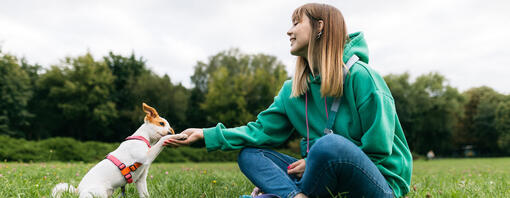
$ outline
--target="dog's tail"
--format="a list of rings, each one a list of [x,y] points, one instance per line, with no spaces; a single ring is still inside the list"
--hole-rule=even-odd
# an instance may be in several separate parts
[[[58,183],[52,190],[52,197],[56,198],[60,198],[61,197],[63,193],[67,192],[73,194],[77,194],[78,192],[78,190],[73,186],[67,183]]]

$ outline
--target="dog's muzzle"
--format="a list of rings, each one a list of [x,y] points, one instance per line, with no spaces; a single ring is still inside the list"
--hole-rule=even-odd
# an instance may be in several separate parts
[[[171,133],[173,135],[176,133],[174,131],[171,127],[169,133]]]

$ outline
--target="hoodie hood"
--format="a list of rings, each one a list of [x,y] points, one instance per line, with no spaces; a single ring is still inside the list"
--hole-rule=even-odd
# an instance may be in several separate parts
[[[361,61],[367,64],[369,63],[369,56],[368,47],[365,39],[364,38],[364,34],[361,32],[357,32],[355,33],[349,34],[349,41],[344,48],[343,60],[345,64],[348,61],[351,56],[356,55],[359,57]]]

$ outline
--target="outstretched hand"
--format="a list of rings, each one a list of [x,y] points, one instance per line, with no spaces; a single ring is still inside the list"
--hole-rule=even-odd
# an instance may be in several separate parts
[[[166,140],[163,144],[163,146],[173,146],[175,147],[189,145],[194,142],[205,139],[204,138],[203,131],[203,129],[195,128],[189,128],[180,133],[181,134],[185,134],[188,136],[187,138],[183,140],[175,139],[170,139]]]

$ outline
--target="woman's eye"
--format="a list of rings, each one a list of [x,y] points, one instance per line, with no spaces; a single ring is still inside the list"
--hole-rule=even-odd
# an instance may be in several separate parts
[[[162,126],[164,126],[164,122],[162,122],[158,123]]]

